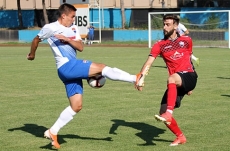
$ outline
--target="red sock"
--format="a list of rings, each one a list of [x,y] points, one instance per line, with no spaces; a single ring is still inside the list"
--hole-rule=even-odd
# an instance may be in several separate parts
[[[170,125],[165,124],[177,137],[182,135],[183,134],[179,127],[178,126],[178,125],[175,119],[172,117],[172,120]]]
[[[170,83],[166,86],[168,87],[167,98],[167,109],[171,110],[175,109],[174,108],[177,96],[177,88],[175,83]]]

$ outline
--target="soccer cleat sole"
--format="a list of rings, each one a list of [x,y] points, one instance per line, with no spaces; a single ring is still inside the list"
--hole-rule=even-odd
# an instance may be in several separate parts
[[[181,142],[183,143],[173,144],[168,145],[170,146],[174,147],[172,146],[177,146],[181,144],[185,144],[187,142]]]

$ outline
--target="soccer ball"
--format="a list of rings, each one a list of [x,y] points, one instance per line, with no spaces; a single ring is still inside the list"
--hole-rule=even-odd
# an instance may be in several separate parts
[[[105,77],[101,75],[96,75],[98,76],[91,77],[87,79],[87,82],[90,87],[95,88],[99,88],[103,87],[106,81],[106,78]]]

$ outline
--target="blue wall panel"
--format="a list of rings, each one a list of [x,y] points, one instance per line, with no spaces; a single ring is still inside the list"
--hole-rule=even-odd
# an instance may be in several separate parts
[[[153,40],[159,40],[164,38],[163,30],[155,30],[151,32],[152,41]]]
[[[229,38],[229,31],[227,32],[225,32],[225,40],[227,40],[228,42]]]
[[[3,28],[15,28],[19,26],[18,17],[18,11],[16,10],[0,10],[0,27]],[[34,10],[22,10],[23,24],[24,27],[33,27],[34,25]]]
[[[148,31],[146,30],[114,30],[114,41],[147,41],[148,39]]]
[[[32,41],[37,34],[38,34],[39,30],[21,30],[17,31],[19,32],[19,42],[32,42]],[[45,41],[41,42],[43,43],[47,43],[46,39]]]
[[[146,30],[114,30],[114,41],[148,41],[148,31]],[[159,40],[163,38],[164,37],[163,32],[162,30],[155,30],[151,32],[152,36],[151,34],[152,40]]]

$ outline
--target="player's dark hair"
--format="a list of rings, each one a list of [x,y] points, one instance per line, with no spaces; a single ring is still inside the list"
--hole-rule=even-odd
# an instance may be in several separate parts
[[[179,19],[180,20],[178,16],[179,15],[170,14],[166,14],[165,16],[164,14],[163,21],[167,19],[172,19],[174,24],[175,22],[178,26],[179,23]]]
[[[62,14],[69,14],[69,12],[78,10],[72,5],[67,3],[62,4],[59,8],[58,11],[57,15],[58,13],[58,17],[61,17]]]

